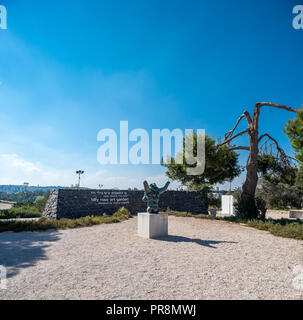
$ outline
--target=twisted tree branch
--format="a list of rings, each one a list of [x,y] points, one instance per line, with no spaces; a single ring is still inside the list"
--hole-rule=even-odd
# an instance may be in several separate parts
[[[233,136],[230,138],[226,140],[222,143],[217,145],[217,147],[223,146],[223,145],[227,144],[236,138],[248,132],[249,132],[249,128],[241,132],[234,136]]]
[[[233,129],[226,133],[225,136],[225,140],[226,140],[232,137],[234,133],[234,132],[243,118],[245,117],[247,121],[247,122],[249,126],[252,122],[249,112],[245,110],[243,114],[241,115],[237,121],[237,122]]]
[[[268,140],[265,142],[269,142],[267,141],[272,140],[275,144],[278,151],[283,157],[288,158],[288,157],[285,153],[282,148],[281,149],[278,143],[275,139],[268,134],[267,133],[262,135],[261,135],[259,139],[258,138],[258,143],[260,143],[260,142],[264,137],[268,137]]]
[[[256,107],[259,109],[264,106],[269,106],[277,108],[282,109],[293,112],[297,112],[300,110],[295,108],[294,108],[283,105],[278,104],[270,102],[260,102],[262,103],[258,103],[257,102]]]
[[[266,106],[274,107],[292,112],[296,112],[295,113],[299,111],[299,109],[294,108],[283,105],[278,104],[270,102],[262,102],[260,103],[256,103],[253,117],[253,126],[255,130],[258,130],[258,124],[259,120],[260,112],[261,107]]]
[[[245,146],[236,146],[234,147],[233,147],[229,149],[228,150],[228,151],[241,150],[245,150],[249,151],[251,149],[249,147]]]

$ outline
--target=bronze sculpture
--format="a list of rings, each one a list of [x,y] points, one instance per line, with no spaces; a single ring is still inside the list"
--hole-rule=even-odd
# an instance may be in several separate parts
[[[145,193],[142,200],[146,202],[147,202],[147,212],[150,213],[158,214],[159,212],[159,206],[158,204],[160,195],[164,193],[167,189],[170,183],[171,182],[167,182],[165,186],[162,188],[158,188],[156,184],[154,183],[148,185],[147,181],[143,181]]]

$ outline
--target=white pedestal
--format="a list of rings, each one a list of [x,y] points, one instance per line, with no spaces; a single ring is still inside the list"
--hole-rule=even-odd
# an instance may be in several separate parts
[[[168,214],[162,213],[157,214],[145,213],[138,213],[138,235],[144,238],[152,239],[153,238],[163,237],[168,235]]]
[[[222,203],[222,207],[221,212],[222,215],[233,215],[235,214],[234,201],[234,197],[231,195],[223,195],[221,199]]]

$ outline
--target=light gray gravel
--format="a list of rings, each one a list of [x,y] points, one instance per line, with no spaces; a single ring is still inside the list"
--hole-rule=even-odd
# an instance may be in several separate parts
[[[77,229],[31,233],[0,233],[0,263],[8,268],[8,290],[0,290],[0,299],[303,299],[303,292],[295,290],[292,286],[294,266],[303,263],[303,241],[276,237],[266,232],[231,223],[190,218],[169,217],[169,237],[157,240],[140,239],[136,234],[136,218],[121,223]]]

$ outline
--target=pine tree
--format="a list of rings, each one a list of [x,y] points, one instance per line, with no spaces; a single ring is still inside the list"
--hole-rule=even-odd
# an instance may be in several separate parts
[[[297,113],[295,118],[288,121],[284,130],[285,134],[289,137],[290,141],[295,152],[295,156],[298,161],[299,161],[302,166],[303,164],[303,106]]]

